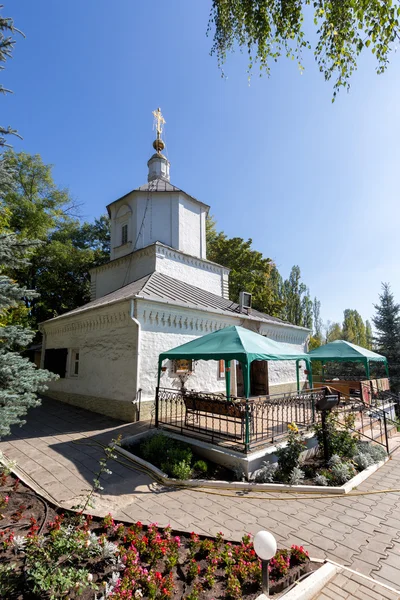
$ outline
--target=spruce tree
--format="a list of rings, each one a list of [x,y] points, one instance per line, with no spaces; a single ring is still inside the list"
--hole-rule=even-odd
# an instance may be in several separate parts
[[[33,331],[20,325],[8,324],[13,322],[12,314],[22,303],[22,299],[32,298],[37,294],[22,287],[3,273],[11,269],[27,264],[26,253],[33,243],[21,240],[14,234],[0,234],[0,439],[10,433],[10,426],[17,424],[21,425],[25,423],[22,418],[30,408],[40,404],[37,394],[46,390],[46,382],[58,377],[48,371],[39,369],[26,358],[22,357],[20,352],[29,345],[34,335]]]
[[[395,390],[399,389],[400,379],[400,305],[394,302],[394,298],[388,283],[382,283],[382,292],[379,296],[380,303],[374,306],[376,313],[372,319],[376,332],[374,339],[374,346],[377,352],[383,355],[388,359],[391,382],[391,388]]]

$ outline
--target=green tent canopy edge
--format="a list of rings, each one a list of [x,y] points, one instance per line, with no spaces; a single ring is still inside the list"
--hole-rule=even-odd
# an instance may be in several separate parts
[[[282,344],[262,335],[240,326],[228,326],[164,352],[159,355],[158,375],[157,387],[161,386],[160,381],[162,362],[166,359],[217,360],[224,360],[226,372],[226,397],[230,397],[230,364],[232,360],[237,360],[242,364],[243,372],[245,397],[249,399],[250,389],[250,366],[253,361],[262,360],[270,361],[295,360],[297,366],[300,360],[306,361],[310,388],[312,388],[312,375],[310,358],[308,354],[291,348],[289,344]],[[299,389],[299,371],[297,367],[297,382]]]
[[[367,378],[370,379],[370,362],[380,362],[384,363],[386,375],[389,376],[387,357],[384,356],[362,347],[351,343],[345,340],[336,340],[327,344],[321,346],[309,352],[308,355],[311,361],[324,363],[329,362],[359,362],[364,364],[366,370]]]

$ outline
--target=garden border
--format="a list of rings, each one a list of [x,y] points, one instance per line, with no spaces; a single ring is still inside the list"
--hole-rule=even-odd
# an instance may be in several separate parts
[[[328,561],[322,561],[324,564],[304,580],[295,585],[296,586],[280,596],[281,600],[311,600],[316,597],[316,594],[323,589],[326,584],[335,576],[338,570],[338,567]],[[260,594],[256,600],[268,600],[268,597],[264,594]],[[311,561],[320,562],[316,559],[310,558]]]
[[[199,479],[178,480],[168,477],[166,474],[152,464],[126,450],[116,445],[115,450],[127,458],[141,467],[161,483],[168,486],[183,487],[194,487],[218,489],[225,489],[255,491],[275,491],[310,494],[311,493],[317,493],[323,495],[343,495],[348,493],[353,489],[358,486],[385,464],[390,459],[390,455],[380,462],[372,465],[356,475],[342,486],[295,485],[291,486],[286,484],[272,483],[238,482],[218,481]]]

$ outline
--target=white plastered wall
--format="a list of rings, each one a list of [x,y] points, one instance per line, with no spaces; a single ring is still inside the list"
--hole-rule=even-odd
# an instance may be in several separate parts
[[[58,348],[79,349],[79,377],[74,377],[68,372],[65,378],[49,383],[49,389],[59,392],[125,401],[132,401],[135,393],[133,387],[137,356],[137,329],[129,315],[129,302],[123,302],[110,307],[89,311],[73,318],[58,320],[44,326],[47,349]]]

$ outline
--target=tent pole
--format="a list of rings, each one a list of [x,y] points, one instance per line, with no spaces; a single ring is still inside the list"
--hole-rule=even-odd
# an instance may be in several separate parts
[[[322,361],[322,381],[324,384],[325,380],[325,363],[326,362]]]
[[[310,389],[313,389],[313,382],[312,367],[312,363],[309,359],[306,364],[307,364],[308,376],[308,380]]]
[[[161,372],[162,362],[163,362],[161,358],[159,358],[158,365],[158,372],[157,383],[156,392],[155,413],[155,427],[158,428],[159,422],[159,392],[160,384]]]
[[[300,392],[300,381],[299,370],[300,368],[299,361],[297,358],[296,363],[296,372],[297,388],[297,392]]]
[[[246,356],[246,361],[242,363],[243,367],[244,377],[244,389],[246,401],[245,402],[245,453],[249,452],[250,446],[250,407],[249,403],[250,387],[250,364]]]
[[[370,367],[368,359],[366,359],[366,365],[365,363],[366,369],[366,371],[367,379],[370,380]]]
[[[230,390],[231,376],[230,371],[231,361],[229,360],[225,360],[225,372],[226,392],[226,396],[227,400],[230,400]]]
[[[385,367],[386,376],[389,378],[389,372],[388,363],[386,359],[384,363]]]

